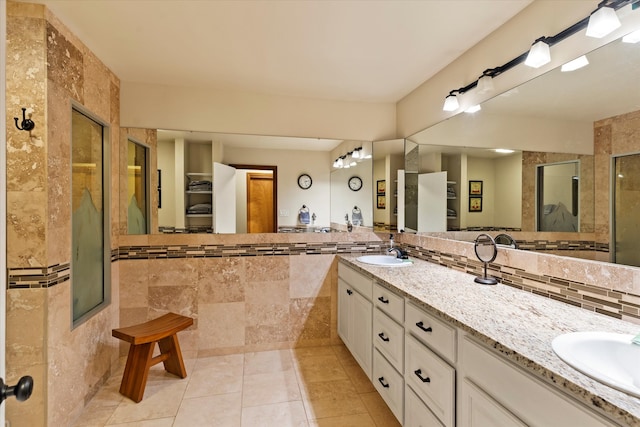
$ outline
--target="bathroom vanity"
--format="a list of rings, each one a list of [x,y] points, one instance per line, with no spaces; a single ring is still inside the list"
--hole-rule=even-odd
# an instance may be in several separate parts
[[[413,260],[413,265],[400,268],[375,266],[358,262],[355,256],[341,256],[338,271],[338,333],[398,420],[405,426],[588,426],[640,425],[640,399],[608,387],[576,371],[557,357],[550,346],[554,337],[568,332],[596,330],[630,334],[637,333],[640,327],[503,285],[485,286],[474,283],[473,276],[421,260]]]

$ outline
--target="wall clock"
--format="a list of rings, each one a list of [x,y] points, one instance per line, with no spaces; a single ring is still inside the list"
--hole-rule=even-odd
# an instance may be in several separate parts
[[[297,181],[300,188],[305,190],[310,188],[312,184],[312,180],[309,174],[303,173],[298,177],[298,181]]]
[[[353,177],[349,178],[348,183],[349,188],[353,191],[359,191],[362,187],[363,183],[361,178],[357,176],[351,176]]]

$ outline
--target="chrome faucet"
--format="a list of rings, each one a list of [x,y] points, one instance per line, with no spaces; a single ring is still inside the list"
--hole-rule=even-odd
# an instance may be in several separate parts
[[[390,246],[388,250],[388,254],[389,253],[395,252],[396,256],[396,258],[403,259],[408,259],[408,255],[407,252],[397,247],[394,247],[394,238],[393,234],[390,234]]]
[[[396,252],[396,258],[404,259],[408,259],[408,255],[407,252],[397,247],[392,247],[388,249],[388,253]]]

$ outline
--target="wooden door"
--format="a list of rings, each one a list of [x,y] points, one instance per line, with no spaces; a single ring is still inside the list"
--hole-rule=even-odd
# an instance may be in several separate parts
[[[276,232],[273,197],[274,195],[273,174],[251,172],[247,174],[247,233],[271,233]]]

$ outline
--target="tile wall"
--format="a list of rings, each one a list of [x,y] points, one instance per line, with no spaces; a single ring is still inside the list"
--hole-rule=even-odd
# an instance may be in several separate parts
[[[7,123],[11,124],[23,107],[32,108],[35,128],[30,134],[7,125],[7,262],[10,288],[7,294],[7,370],[6,381],[13,384],[23,375],[34,376],[35,386],[31,400],[21,403],[11,399],[6,402],[6,416],[13,426],[67,425],[110,374],[118,359],[118,348],[110,336],[110,329],[117,326],[119,317],[118,277],[117,264],[112,264],[112,304],[97,315],[75,329],[71,328],[71,281],[69,275],[71,252],[70,136],[72,103],[82,107],[110,125],[110,145],[117,148],[119,117],[119,80],[59,21],[42,5],[7,2]],[[117,152],[112,151],[111,172],[113,194],[118,194]],[[111,248],[118,248],[117,228],[112,227]],[[117,215],[117,200],[111,200],[111,216]]]

